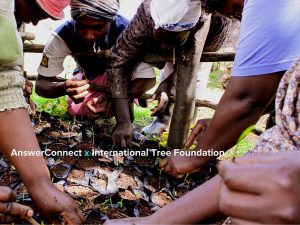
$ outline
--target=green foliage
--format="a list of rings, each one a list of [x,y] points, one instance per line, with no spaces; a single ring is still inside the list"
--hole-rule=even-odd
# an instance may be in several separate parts
[[[210,73],[209,78],[208,87],[214,89],[218,88],[221,89],[222,87],[222,76],[224,72],[222,70],[216,69],[218,70],[214,70]]]
[[[249,141],[245,139],[243,139],[235,146],[229,150],[225,153],[226,158],[234,158],[243,156],[246,153],[255,146],[254,144]]]
[[[148,107],[146,108],[139,107],[135,105],[134,106],[134,113],[135,119],[133,123],[136,125],[143,127],[148,125],[152,122],[153,118],[152,116],[151,118],[151,108],[154,108],[156,106],[157,102],[155,100],[154,102],[148,103]]]
[[[31,95],[31,99],[33,100],[37,107],[36,111],[44,111],[49,113],[53,116],[56,116],[60,118],[65,118],[67,115],[67,105],[66,96],[63,96],[59,98],[53,99],[49,99],[41,97],[36,94],[35,90],[33,90],[33,94]]]

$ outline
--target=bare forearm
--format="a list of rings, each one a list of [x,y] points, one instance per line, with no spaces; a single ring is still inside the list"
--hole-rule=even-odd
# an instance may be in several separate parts
[[[197,224],[214,216],[220,215],[218,208],[218,196],[220,188],[220,183],[221,181],[219,175],[210,180],[193,190],[189,192],[182,197],[176,200],[172,203],[168,205],[161,209],[151,216],[156,222],[155,224],[159,224],[163,222],[163,224]]]
[[[229,83],[228,87],[221,100],[210,124],[198,143],[197,149],[206,150],[204,149],[222,150],[227,150],[235,144],[243,131],[250,126],[256,123],[267,107],[273,100],[280,80],[282,76],[283,72],[266,75],[261,75],[257,77],[249,77],[237,78],[233,77]],[[266,81],[269,84],[266,86]]]
[[[63,96],[67,94],[65,88],[65,82],[64,80],[60,80],[58,79],[54,81],[47,80],[38,78],[36,82],[36,93],[41,96],[47,98],[57,98]]]
[[[13,149],[22,152],[27,151],[36,152],[41,151],[31,125],[29,118],[28,113],[26,109],[16,109],[9,112],[1,112],[0,119],[0,135],[1,151],[10,161],[12,165],[14,165],[19,172],[26,186],[29,186],[37,182],[42,182],[43,180],[50,181],[49,171],[48,170],[43,157],[41,156],[32,156],[28,157],[16,156],[12,156]]]

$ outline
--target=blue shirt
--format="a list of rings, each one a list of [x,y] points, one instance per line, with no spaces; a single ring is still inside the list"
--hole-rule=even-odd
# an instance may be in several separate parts
[[[101,58],[93,56],[80,56],[80,52],[84,53],[88,50],[91,51],[91,49],[86,49],[85,45],[82,40],[76,37],[75,32],[74,26],[75,20],[69,20],[56,29],[57,35],[61,37],[72,53],[78,53],[74,58],[80,71],[85,73],[85,76],[90,79],[106,71],[107,67],[107,59],[103,57]],[[97,46],[100,46],[102,50],[109,49],[115,44],[117,39],[122,32],[128,25],[128,20],[118,14],[113,22],[111,22],[110,29],[104,40],[101,42],[97,42]],[[76,69],[75,73],[78,71]]]
[[[267,74],[287,70],[296,59],[300,57],[300,0],[245,0],[245,6],[244,8],[241,26],[240,37],[237,47],[237,51],[234,63],[234,67],[232,72],[232,76],[247,76]]]

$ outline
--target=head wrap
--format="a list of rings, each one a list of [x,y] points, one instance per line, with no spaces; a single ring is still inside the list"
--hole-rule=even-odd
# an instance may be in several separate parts
[[[285,74],[282,78],[277,91],[275,103],[276,122],[276,126],[273,127],[265,131],[260,137],[254,149],[250,150],[250,153],[265,152],[276,152],[288,150],[300,150],[300,83],[300,57]]]
[[[71,0],[71,5],[70,3],[71,9],[71,15],[73,19],[77,19],[81,17],[86,15],[86,16],[97,19],[102,19],[104,18],[110,20],[114,20],[114,19],[118,12],[120,6],[119,1],[120,0]]]
[[[198,0],[152,0],[150,8],[151,12],[151,16],[155,24],[156,29],[160,27],[166,30],[177,32],[188,30],[194,27],[197,23],[200,17],[201,13],[201,2]]]

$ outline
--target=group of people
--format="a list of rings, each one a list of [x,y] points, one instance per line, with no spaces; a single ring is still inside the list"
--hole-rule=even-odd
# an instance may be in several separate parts
[[[84,224],[84,217],[72,199],[53,185],[43,157],[16,157],[10,155],[13,149],[38,151],[40,149],[32,128],[28,113],[28,104],[25,99],[24,92],[29,92],[22,72],[22,42],[17,32],[17,21],[36,24],[44,18],[63,19],[63,9],[70,4],[72,19],[61,25],[53,34],[46,45],[38,71],[38,77],[36,83],[36,93],[44,97],[53,98],[68,95],[68,111],[71,115],[92,119],[115,116],[117,123],[112,135],[114,143],[122,147],[129,147],[133,130],[132,124],[133,118],[132,102],[156,84],[153,66],[140,61],[146,52],[177,52],[182,49],[195,32],[200,29],[211,13],[210,29],[204,47],[206,51],[217,51],[228,35],[232,18],[241,19],[241,27],[232,74],[227,88],[212,119],[198,121],[188,141],[187,146],[196,141],[196,151],[204,150],[225,151],[234,145],[242,132],[257,121],[275,100],[276,125],[262,134],[255,147],[244,157],[220,163],[218,175],[192,191],[148,217],[108,221],[107,224],[196,224],[218,215],[229,216],[228,222],[237,223],[300,223],[300,195],[299,190],[300,168],[299,158],[300,140],[299,112],[300,108],[299,90],[300,82],[300,24],[296,22],[300,11],[300,2],[296,0],[279,1],[275,0],[267,8],[263,1],[247,0],[144,0],[139,7],[133,19],[129,21],[118,14],[119,0],[1,0],[0,7],[0,151],[18,171],[37,209],[50,222],[59,222],[61,217],[68,224]],[[198,170],[213,158],[209,157],[188,157],[173,155],[163,160],[161,167],[176,178]],[[0,187],[0,222],[11,222],[15,216],[32,217],[34,212],[28,207],[16,203],[16,194],[7,187]],[[165,105],[165,97],[176,74],[177,63],[166,62],[165,65],[154,65],[160,68],[164,67],[162,74],[164,78],[157,93],[161,102],[154,112],[164,113]],[[58,77],[63,70],[63,61],[69,54],[75,59],[77,66],[74,72],[74,78],[66,80]]]

